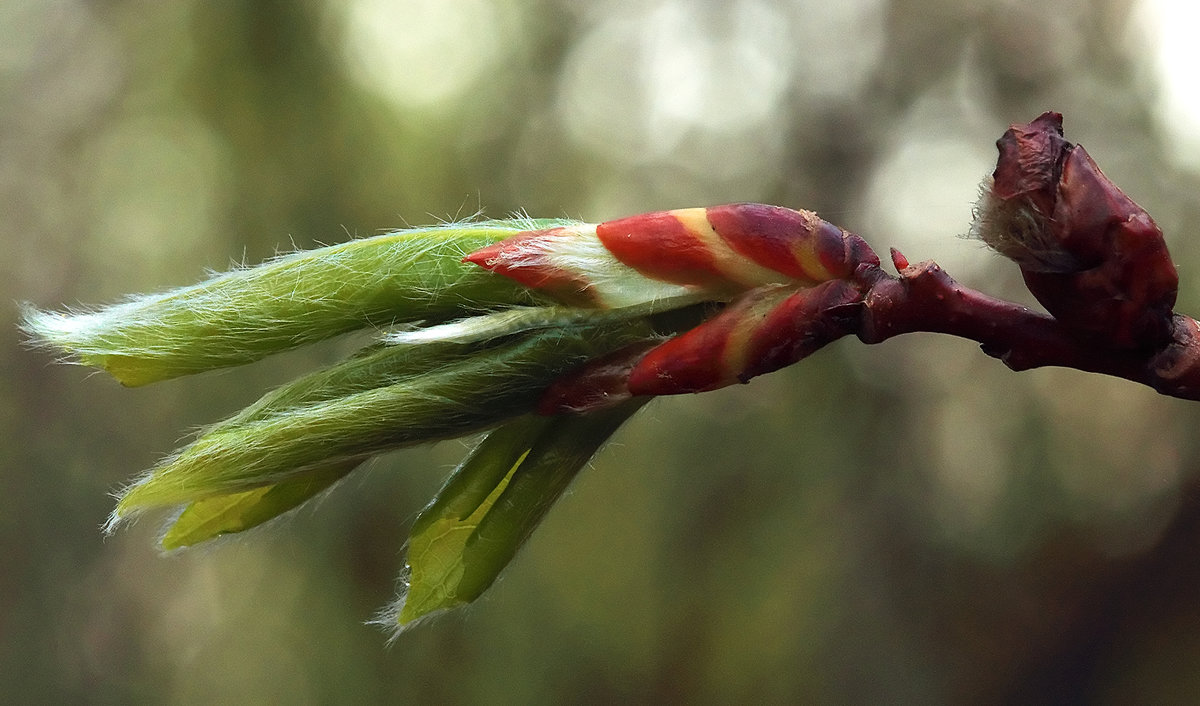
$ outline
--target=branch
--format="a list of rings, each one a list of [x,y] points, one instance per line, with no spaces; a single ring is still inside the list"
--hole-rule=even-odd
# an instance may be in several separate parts
[[[523,219],[413,229],[285,256],[195,285],[89,312],[26,312],[24,328],[36,339],[83,363],[102,367],[124,384],[137,385],[261,359],[273,353],[359,328],[385,325],[397,328],[345,361],[292,381],[200,435],[124,489],[108,527],[149,508],[180,507],[161,541],[165,550],[184,547],[264,523],[327,490],[369,457],[389,450],[491,429],[491,433],[454,473],[415,523],[399,600],[382,620],[397,629],[475,598],[492,583],[578,471],[625,419],[653,396],[711,391],[794,364],[833,341],[852,334],[868,345],[913,332],[945,333],[972,340],[1015,371],[1056,365],[1128,379],[1175,397],[1200,401],[1200,322],[1173,312],[1179,280],[1161,232],[1148,214],[1107,179],[1083,148],[1064,139],[1060,114],[1046,113],[1029,123],[1013,125],[998,142],[1000,157],[978,205],[972,233],[1019,266],[1027,287],[1048,314],[964,288],[932,261],[913,265],[893,249],[894,277],[863,239],[807,211],[748,203],[641,214],[602,223]]]
[[[1152,387],[1161,394],[1192,400],[1200,400],[1200,325],[1192,318],[1177,314],[1172,317],[1169,342],[1157,349],[1125,350],[1100,347],[1093,341],[1082,340],[1077,333],[1053,317],[1018,304],[998,299],[961,285],[932,260],[912,265],[898,251],[892,250],[892,260],[901,276],[892,277],[879,268],[865,268],[858,276],[867,293],[857,337],[866,344],[875,344],[906,333],[925,332],[948,334],[979,342],[983,351],[1015,371],[1054,366],[1119,377]]]

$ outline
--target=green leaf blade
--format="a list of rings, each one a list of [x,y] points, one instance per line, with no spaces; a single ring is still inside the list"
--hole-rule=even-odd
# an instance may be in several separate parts
[[[161,548],[168,551],[189,547],[225,534],[241,532],[260,525],[296,508],[332,486],[359,465],[359,461],[354,460],[315,469],[309,472],[276,484],[231,494],[211,497],[192,502],[177,516],[160,539]]]
[[[585,416],[545,418],[523,417],[491,433],[463,462],[429,506],[417,517],[410,535],[404,590],[399,600],[380,622],[400,631],[434,614],[470,603],[490,587],[577,474],[618,428],[644,404],[645,400],[633,400],[611,409]]]
[[[404,346],[385,347],[342,364],[350,369],[324,372],[325,378],[299,380],[299,389],[281,388],[261,404],[208,431],[125,490],[110,521],[110,529],[132,513],[148,508],[190,503],[209,496],[230,494],[279,483],[291,476],[330,463],[351,461],[406,446],[475,433],[531,411],[547,385],[573,365],[653,334],[644,321],[623,321],[611,324],[529,332],[474,348],[460,344],[430,344],[449,347],[414,368],[400,371],[387,360],[394,355],[412,362]]]
[[[364,327],[420,320],[433,323],[514,305],[548,304],[548,300],[515,283],[460,260],[468,253],[523,231],[537,222],[494,221],[407,230],[284,255],[260,265],[221,274],[198,284],[133,299],[91,312],[43,312],[25,308],[23,328],[34,340],[63,352],[82,363],[104,369],[126,386],[137,386],[197,372],[255,361],[271,354]]]
[[[464,570],[462,554],[477,526],[506,487],[513,473],[527,455],[534,442],[550,423],[549,418],[526,415],[489,433],[451,476],[432,501],[414,521],[408,545],[407,594],[397,617],[400,623],[412,622],[423,616],[467,602],[458,595],[457,588]]]

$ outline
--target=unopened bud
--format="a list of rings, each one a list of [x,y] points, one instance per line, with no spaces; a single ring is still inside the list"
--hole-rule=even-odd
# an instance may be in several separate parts
[[[1170,319],[1178,285],[1177,274],[1161,233],[1149,215],[1108,180],[1084,149],[1063,139],[1061,115],[1047,112],[1028,124],[1013,125],[997,143],[1001,157],[977,207],[973,234],[1020,265],[1027,287],[1051,314],[1072,330],[1116,348],[1153,348],[1164,344],[1169,337]]]

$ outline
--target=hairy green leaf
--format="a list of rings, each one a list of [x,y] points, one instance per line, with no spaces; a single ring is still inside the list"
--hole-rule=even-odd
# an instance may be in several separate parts
[[[414,522],[408,545],[408,560],[401,597],[382,620],[401,630],[424,617],[474,601],[492,584],[580,470],[622,423],[646,402],[639,398],[608,410],[584,416],[522,417],[490,433],[456,470],[432,502]]]
[[[562,373],[585,360],[654,335],[647,321],[633,320],[533,331],[472,346],[461,344],[433,344],[442,355],[424,358],[412,369],[404,369],[404,361],[413,362],[414,353],[404,346],[383,346],[274,392],[263,403],[213,428],[124,491],[110,522],[110,528],[129,514],[148,507],[174,505],[274,484],[328,463],[359,461],[378,453],[418,443],[454,437],[484,429],[531,410],[545,387]]]
[[[260,265],[224,273],[199,284],[145,296],[90,312],[44,312],[26,309],[23,327],[39,342],[58,349],[86,364],[103,368],[125,385],[135,386],[211,369],[250,362],[277,352],[367,326],[417,321],[436,323],[478,312],[514,305],[543,304],[546,300],[512,281],[460,260],[468,253],[530,228],[548,227],[560,221],[511,220],[449,225],[407,230],[284,255]]]
[[[255,527],[295,508],[330,487],[360,464],[355,460],[317,468],[279,483],[246,491],[202,499],[189,504],[170,525],[160,540],[160,546],[165,550],[173,550],[194,545],[221,535],[239,532]]]

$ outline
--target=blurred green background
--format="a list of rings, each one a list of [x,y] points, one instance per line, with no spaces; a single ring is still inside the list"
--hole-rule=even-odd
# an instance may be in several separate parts
[[[349,339],[234,370],[130,390],[21,344],[16,301],[47,307],[116,301],[122,294],[190,283],[213,270],[290,249],[480,212],[603,220],[650,210],[752,200],[810,209],[914,260],[936,259],[967,285],[1027,302],[1014,267],[965,238],[980,178],[994,166],[994,141],[1009,123],[1059,109],[1068,133],[1162,225],[1181,271],[1180,310],[1200,314],[1200,146],[1195,13],[1190,3],[1068,0],[903,0],[687,2],[683,0],[370,0],[297,2],[8,0],[0,5],[0,297],[0,435],[0,690],[11,703],[392,703],[735,702],[923,703],[1192,701],[1200,687],[1200,408],[1125,382],[1057,369],[1013,374],[966,342],[928,335],[868,347],[847,339],[794,368],[715,394],[658,400],[626,427],[580,479],[493,590],[470,611],[413,629],[388,649],[385,634],[363,622],[392,598],[407,526],[466,448],[458,441],[382,457],[319,504],[253,536],[165,558],[154,552],[155,520],[103,539],[111,492],[203,424],[232,413],[271,386],[354,349]]]

